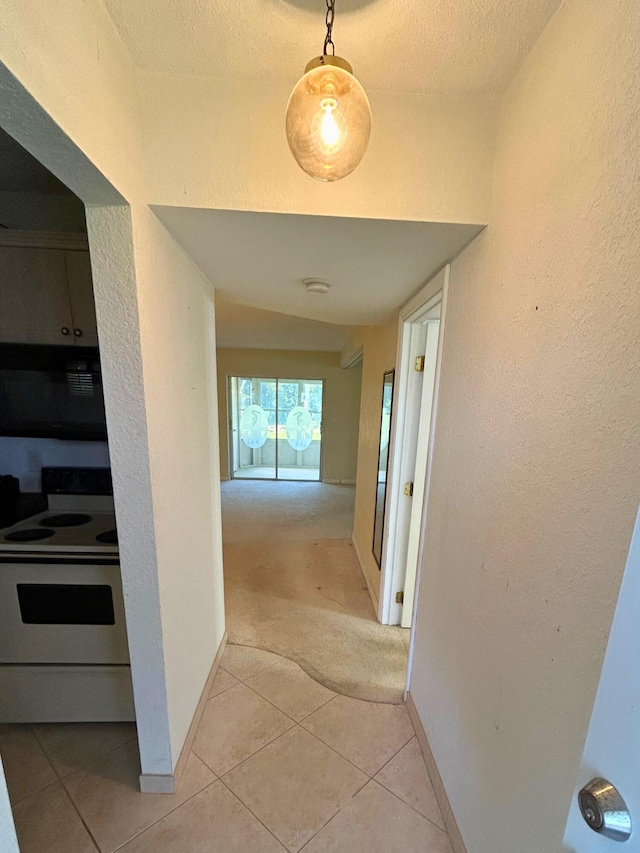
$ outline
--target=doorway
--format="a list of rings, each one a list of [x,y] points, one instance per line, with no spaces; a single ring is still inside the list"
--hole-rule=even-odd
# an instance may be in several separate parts
[[[429,484],[430,461],[432,457],[438,386],[449,270],[448,265],[427,284],[401,312],[398,343],[397,372],[394,394],[394,414],[386,503],[386,516],[381,565],[381,590],[379,619],[385,624],[397,624],[407,628],[412,627]]]
[[[322,427],[323,379],[292,379],[231,376],[229,380],[231,474],[234,479],[282,480],[299,481],[320,481],[322,464]]]

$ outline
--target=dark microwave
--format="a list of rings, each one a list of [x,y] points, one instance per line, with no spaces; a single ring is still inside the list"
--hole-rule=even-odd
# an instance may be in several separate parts
[[[56,438],[71,440],[106,440],[107,435],[99,354],[97,348],[12,344],[0,344],[0,436]]]

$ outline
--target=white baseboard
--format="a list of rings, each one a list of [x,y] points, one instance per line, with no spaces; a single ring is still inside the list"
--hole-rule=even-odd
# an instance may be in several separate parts
[[[454,853],[468,853],[453,812],[425,731],[410,692],[408,692],[406,706],[414,728],[425,762],[427,769]]]
[[[180,755],[175,767],[173,774],[140,774],[139,781],[141,792],[159,794],[175,794],[186,765],[192,746],[211,688],[214,679],[217,673],[227,642],[228,635],[225,631],[199,700]]]
[[[355,485],[357,480],[353,479],[335,479],[323,478],[322,482],[326,484],[341,485]]]
[[[374,608],[376,614],[376,618],[378,618],[379,608],[379,601],[378,594],[374,588],[367,573],[363,559],[355,537],[352,534],[352,541],[360,567],[366,583]]]

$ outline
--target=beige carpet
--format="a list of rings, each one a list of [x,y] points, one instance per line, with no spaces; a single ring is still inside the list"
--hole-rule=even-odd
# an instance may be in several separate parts
[[[226,612],[229,642],[270,650],[296,661],[310,676],[337,692],[367,701],[402,702],[407,667],[408,630],[378,624],[350,538],[352,529],[354,488],[316,483],[254,482],[235,480],[222,485]]]

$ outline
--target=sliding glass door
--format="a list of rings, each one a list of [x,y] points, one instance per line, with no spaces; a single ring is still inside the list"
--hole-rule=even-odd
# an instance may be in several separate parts
[[[320,481],[321,460],[323,380],[244,377],[231,377],[229,388],[231,407],[231,453],[233,478]]]

